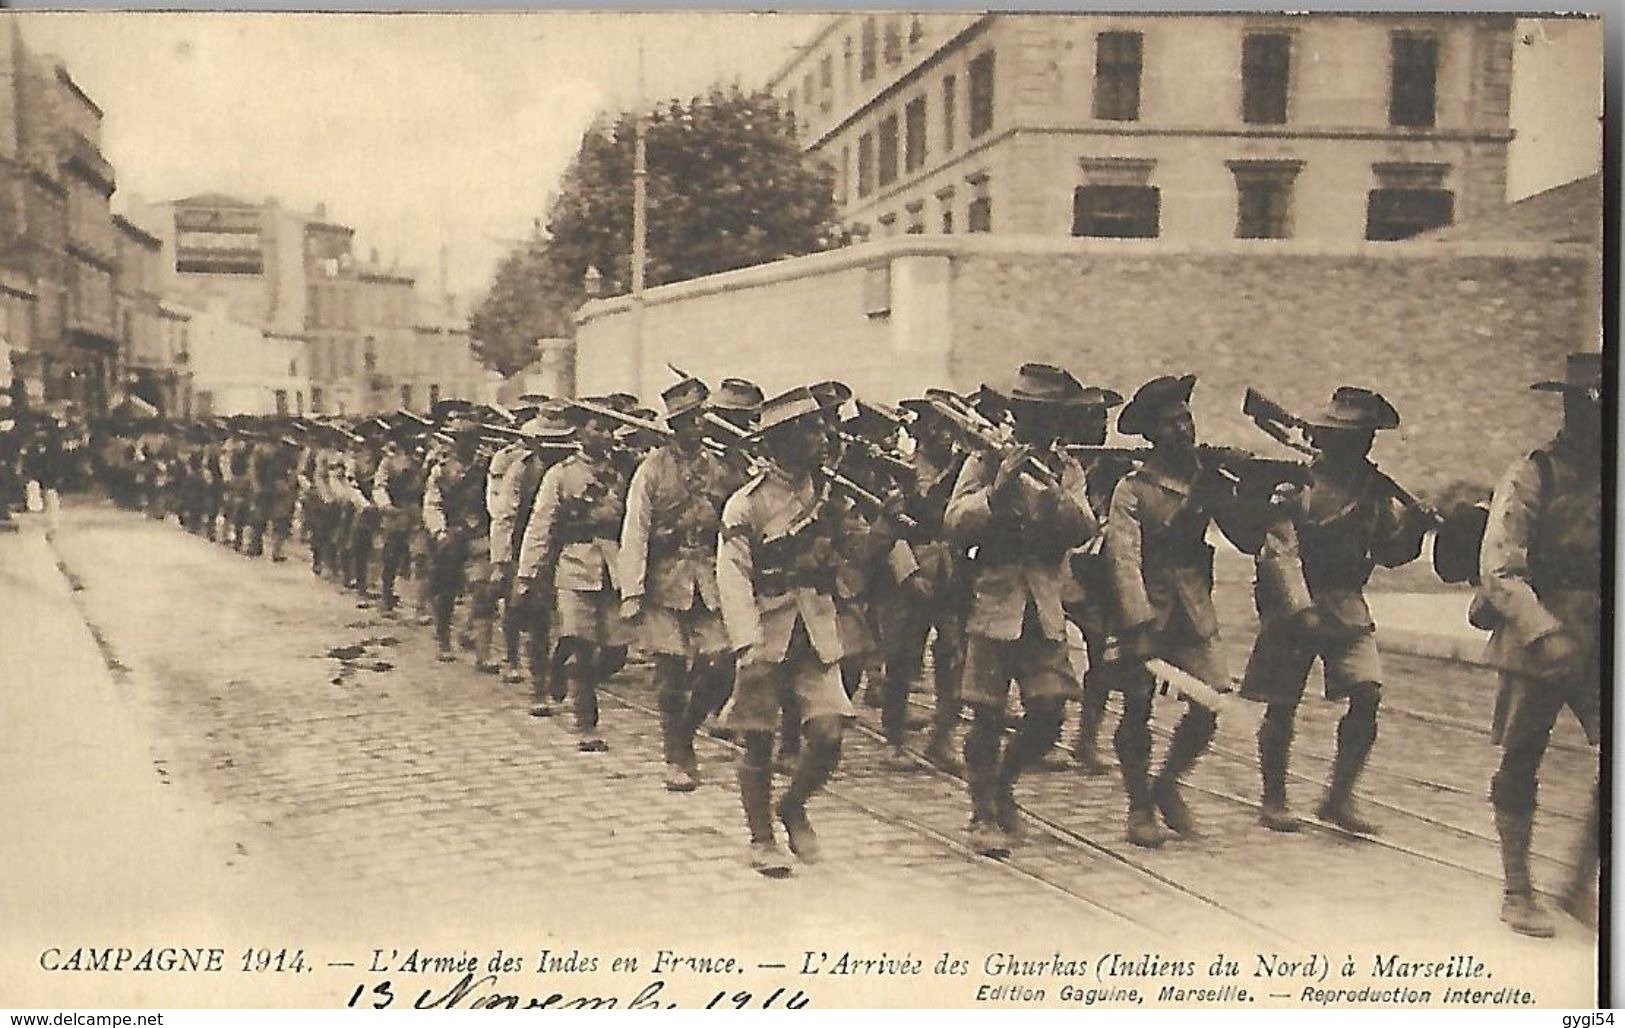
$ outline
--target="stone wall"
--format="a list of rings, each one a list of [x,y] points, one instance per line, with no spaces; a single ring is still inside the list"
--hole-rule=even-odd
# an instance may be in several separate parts
[[[1243,390],[1253,385],[1296,410],[1323,402],[1338,383],[1378,388],[1403,414],[1402,428],[1381,438],[1374,456],[1417,492],[1436,495],[1457,481],[1488,488],[1514,455],[1550,437],[1558,422],[1558,402],[1526,388],[1533,381],[1560,374],[1566,352],[1588,348],[1583,290],[1589,248],[1538,244],[1359,243],[1327,248],[1300,242],[1229,242],[1181,248],[1159,241],[1082,240],[982,235],[894,239],[654,289],[646,293],[641,363],[636,350],[636,313],[625,297],[588,304],[578,315],[577,389],[584,394],[631,388],[652,402],[671,380],[666,361],[714,381],[725,375],[746,375],[771,392],[809,381],[835,377],[878,399],[895,400],[932,385],[1006,384],[1023,360],[1063,363],[1085,381],[1129,393],[1153,374],[1191,371],[1201,375],[1194,406],[1207,439],[1281,452],[1239,413]]]
[[[1021,359],[1060,362],[1085,380],[1129,393],[1155,373],[1199,373],[1195,407],[1201,433],[1217,442],[1274,447],[1238,412],[1245,387],[1254,385],[1295,410],[1319,403],[1339,384],[1361,385],[1384,392],[1402,412],[1402,428],[1381,438],[1374,455],[1391,473],[1420,492],[1436,492],[1459,480],[1489,487],[1514,455],[1548,438],[1558,422],[1558,401],[1527,389],[1530,382],[1560,374],[1566,352],[1584,347],[1582,305],[1583,257],[1567,249],[1519,247],[1490,250],[1393,244],[1318,254],[1295,248],[1255,253],[1133,253],[1074,255],[967,254],[955,262],[953,378],[960,385],[1002,380]]]

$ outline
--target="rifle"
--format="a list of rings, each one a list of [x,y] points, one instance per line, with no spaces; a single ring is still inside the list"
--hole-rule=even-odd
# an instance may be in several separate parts
[[[753,471],[764,470],[772,461],[752,445],[747,431],[736,426],[710,411],[706,411],[702,416],[702,423],[714,433],[707,438],[714,439],[724,450],[744,454]],[[835,470],[819,467],[814,475],[856,503],[876,513],[885,512],[885,501]],[[902,513],[891,515],[904,530],[914,530],[919,526],[912,517]]]
[[[1254,389],[1248,388],[1245,393],[1241,412],[1248,417],[1264,432],[1288,447],[1311,457],[1319,457],[1319,451],[1306,440],[1309,427],[1305,421]],[[1444,520],[1438,512],[1420,500],[1367,458],[1364,462],[1370,474],[1375,478],[1386,494],[1426,519],[1430,528],[1437,529]]]
[[[953,431],[962,447],[975,452],[989,453],[1000,457],[1009,452],[1011,445],[998,428],[957,395],[940,390],[927,390],[926,399],[934,411]],[[1021,478],[1039,489],[1060,488],[1060,478],[1034,455],[1023,463]]]

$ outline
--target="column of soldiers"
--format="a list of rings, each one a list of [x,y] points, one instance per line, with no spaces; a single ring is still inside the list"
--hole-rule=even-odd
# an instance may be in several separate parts
[[[1122,713],[1110,737],[1126,798],[1126,840],[1147,849],[1201,832],[1180,785],[1208,748],[1232,687],[1214,604],[1213,530],[1255,560],[1259,629],[1238,694],[1265,707],[1258,733],[1262,826],[1281,833],[1301,828],[1286,791],[1296,713],[1313,663],[1323,665],[1326,699],[1345,705],[1318,820],[1356,834],[1380,831],[1354,806],[1354,787],[1377,741],[1383,674],[1365,589],[1374,569],[1415,561],[1428,531],[1440,529],[1435,566],[1453,550],[1480,591],[1474,622],[1494,630],[1492,649],[1503,675],[1495,728],[1505,753],[1491,792],[1505,865],[1504,920],[1524,935],[1551,936],[1554,924],[1536,900],[1527,865],[1539,766],[1557,714],[1570,707],[1596,743],[1600,708],[1600,361],[1578,355],[1566,379],[1535,386],[1564,396],[1563,433],[1513,466],[1465,543],[1369,459],[1376,434],[1399,426],[1400,412],[1373,390],[1340,386],[1321,409],[1294,415],[1250,393],[1245,410],[1270,434],[1308,457],[1283,461],[1201,443],[1191,408],[1196,375],[1157,376],[1125,399],[1049,364],[1023,364],[1008,392],[930,390],[895,407],[858,400],[840,383],[819,383],[768,397],[743,378],[708,384],[679,371],[656,413],[625,394],[566,400],[527,395],[515,409],[448,401],[431,412],[360,419],[224,419],[139,442],[156,469],[144,495],[148,510],[248,554],[282,560],[297,523],[314,571],[389,613],[400,609],[403,579],[443,662],[471,649],[475,668],[530,687],[530,714],[549,718],[567,702],[581,752],[606,751],[597,690],[625,666],[632,645],[653,667],[667,790],[690,793],[705,781],[694,742],[703,725],[740,743],[735,774],[754,870],[781,878],[799,861],[820,855],[808,805],[840,764],[843,733],[865,679],[886,736],[888,769],[911,771],[909,695],[930,651],[935,703],[923,757],[968,784],[971,847],[995,858],[1022,844],[1019,780],[1051,758],[1069,702],[1080,701],[1073,766],[1098,776],[1108,696],[1119,695]],[[1595,808],[1562,907],[1584,921],[1593,918],[1598,839]],[[1150,721],[1158,685],[1185,704],[1160,761],[1154,759]],[[1145,446],[1104,447],[1113,408],[1117,429]],[[788,784],[774,800],[775,747]]]

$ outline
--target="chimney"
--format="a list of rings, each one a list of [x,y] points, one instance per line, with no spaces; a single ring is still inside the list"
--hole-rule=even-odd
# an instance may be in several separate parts
[[[315,205],[314,214],[315,220],[323,222],[327,221],[327,211],[325,202],[319,202]]]
[[[369,250],[369,265],[377,266],[379,262],[379,251],[375,246]]]

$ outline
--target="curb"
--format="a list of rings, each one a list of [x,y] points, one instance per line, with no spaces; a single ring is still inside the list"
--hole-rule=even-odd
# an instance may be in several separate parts
[[[1380,650],[1426,658],[1444,660],[1475,666],[1488,668],[1492,666],[1484,656],[1488,639],[1462,635],[1447,635],[1379,626],[1375,636]]]

